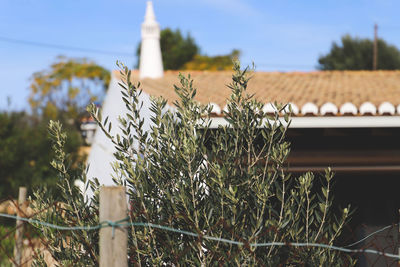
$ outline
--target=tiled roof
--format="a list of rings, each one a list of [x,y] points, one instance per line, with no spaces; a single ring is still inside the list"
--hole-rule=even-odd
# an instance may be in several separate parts
[[[287,73],[271,72],[253,72],[247,91],[266,104],[270,102],[291,103],[298,107],[299,115],[306,115],[314,113],[314,115],[338,115],[342,114],[349,115],[396,115],[400,114],[400,71],[323,71],[318,72],[291,72]],[[197,89],[196,99],[202,103],[216,103],[222,110],[225,106],[231,90],[225,86],[231,82],[232,72],[226,71],[190,71],[182,74],[190,73],[194,81],[194,85]],[[166,71],[163,78],[157,79],[145,79],[141,80],[143,90],[150,95],[163,96],[171,103],[177,99],[172,85],[179,84],[178,71]],[[133,71],[132,77],[136,81],[140,80],[138,71]]]

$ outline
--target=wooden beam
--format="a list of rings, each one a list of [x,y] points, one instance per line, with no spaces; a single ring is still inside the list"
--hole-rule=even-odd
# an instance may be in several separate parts
[[[400,172],[400,165],[389,165],[383,166],[385,165],[377,166],[358,166],[354,165],[350,166],[328,166],[330,165],[322,166],[314,166],[311,165],[307,166],[289,166],[287,167],[287,171],[295,173],[302,173],[310,171],[313,172],[323,172],[329,167],[331,168],[333,172],[348,173],[365,173],[388,172],[392,173],[395,172]]]
[[[23,238],[24,228],[23,221],[21,220],[17,220],[16,223],[15,239],[14,252],[14,261],[13,265],[16,266],[20,266],[22,265],[23,243]],[[17,210],[17,216],[21,217],[25,217],[26,207],[26,200],[27,188],[25,187],[19,187],[18,205]]]
[[[340,165],[349,166],[358,165],[363,166],[378,165],[376,166],[385,165],[400,165],[400,150],[347,150],[305,150],[303,151],[292,151],[289,156],[288,163],[292,166],[317,165],[322,165],[326,166],[333,165]]]
[[[123,267],[127,267],[127,246],[128,234],[126,228],[117,227],[113,229],[112,227],[104,227],[100,229],[100,267],[109,267],[114,266]],[[127,215],[127,204],[125,188],[121,186],[109,187],[103,187],[100,188],[100,207],[99,216],[100,222],[110,221],[113,222],[125,219]]]

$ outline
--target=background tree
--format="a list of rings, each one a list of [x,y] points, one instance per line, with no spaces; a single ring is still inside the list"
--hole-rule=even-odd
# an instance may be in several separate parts
[[[14,112],[10,113],[2,112],[0,116],[0,200],[9,197],[17,197],[18,189],[19,186],[27,186],[29,189],[43,185],[47,185],[50,189],[55,190],[57,172],[48,165],[53,156],[51,148],[51,143],[47,133],[47,121],[22,112]],[[80,133],[73,127],[67,125],[66,130],[68,134],[68,143],[65,150],[72,155],[71,162],[75,165],[81,160],[77,153],[81,143]]]
[[[194,57],[199,51],[199,48],[192,37],[188,33],[186,37],[182,36],[181,32],[178,28],[174,31],[169,28],[164,28],[166,29],[161,30],[160,37],[160,43],[164,70],[177,70],[182,68],[185,63],[191,61]],[[140,64],[140,57],[141,41],[138,45],[136,53],[137,59],[137,63],[136,68],[138,68]]]
[[[341,38],[342,45],[333,42],[330,52],[328,54],[320,56],[318,60],[319,64],[318,68],[322,70],[373,70],[373,41],[369,39],[354,38],[349,35],[346,35]],[[378,38],[378,60],[377,69],[384,70],[389,70],[400,69],[400,51],[395,46],[387,44],[384,40]]]
[[[160,31],[160,42],[163,64],[164,70],[231,70],[233,66],[232,60],[238,58],[240,54],[240,51],[235,49],[230,54],[213,56],[201,55],[200,50],[194,39],[188,33],[186,37],[182,36],[181,32],[178,28],[174,31],[169,28],[166,28]],[[136,68],[139,68],[141,42],[139,43],[136,51],[137,61]]]
[[[60,113],[70,119],[77,119],[85,113],[86,106],[90,103],[97,100],[104,92],[108,87],[110,79],[110,72],[104,68],[87,59],[82,58],[72,59],[73,58],[58,57],[55,63],[52,64],[49,69],[34,73],[31,79],[29,102],[34,114],[39,114],[51,119],[59,118]]]
[[[240,50],[233,50],[230,54],[226,55],[216,56],[211,57],[206,55],[195,55],[195,57],[190,61],[186,63],[185,64],[182,69],[187,70],[232,70],[233,66],[233,61],[238,59],[240,54]]]
[[[0,197],[4,198],[9,196],[16,197],[19,186],[35,187],[46,184],[52,190],[58,190],[55,186],[57,181],[55,169],[49,168],[49,163],[52,157],[51,148],[51,143],[47,136],[47,125],[50,119],[58,119],[65,125],[69,140],[65,150],[71,154],[72,171],[76,170],[77,166],[86,159],[78,154],[82,141],[79,125],[79,118],[86,113],[86,106],[103,94],[108,85],[110,78],[109,71],[86,59],[71,59],[60,57],[48,69],[33,74],[30,89],[29,103],[34,114],[28,114],[24,112],[0,112]]]
[[[161,46],[164,69],[169,69],[174,70],[181,69],[184,64],[189,61],[199,52],[199,48],[192,37],[191,38],[189,32],[185,38],[181,35],[179,28],[174,31],[168,28],[161,31],[160,42],[160,46]]]

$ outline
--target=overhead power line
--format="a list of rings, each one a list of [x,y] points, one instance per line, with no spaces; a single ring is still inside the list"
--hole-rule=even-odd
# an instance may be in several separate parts
[[[12,43],[16,44],[34,46],[45,48],[50,48],[64,50],[80,52],[91,53],[107,55],[112,56],[122,56],[133,57],[134,55],[130,53],[124,53],[113,51],[95,49],[78,47],[72,46],[61,45],[57,44],[53,44],[38,42],[26,40],[9,38],[7,37],[0,36],[0,42]]]
[[[62,50],[89,53],[99,54],[113,56],[117,56],[134,57],[134,53],[124,53],[115,51],[95,49],[64,45],[39,42],[27,40],[8,38],[9,37],[0,36],[0,42],[18,44],[23,45],[40,47],[45,48],[49,48]],[[310,65],[292,64],[288,64],[262,63],[258,63],[254,65],[257,67],[278,68],[284,68],[307,69],[315,69],[315,66]]]

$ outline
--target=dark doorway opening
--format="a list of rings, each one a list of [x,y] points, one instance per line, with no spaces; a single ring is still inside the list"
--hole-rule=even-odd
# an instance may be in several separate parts
[[[317,128],[315,129],[289,129],[287,138],[291,145],[292,152],[288,164],[288,170],[299,174],[308,171],[322,174],[324,169],[331,167],[335,173],[334,186],[334,204],[336,209],[343,208],[350,204],[354,211],[342,242],[349,244],[361,239],[378,230],[388,226],[386,230],[378,233],[352,248],[366,248],[394,254],[398,254],[399,235],[398,230],[399,215],[400,201],[400,128],[363,128],[327,129]],[[385,257],[368,254],[358,254],[359,266],[397,266],[397,260]]]

